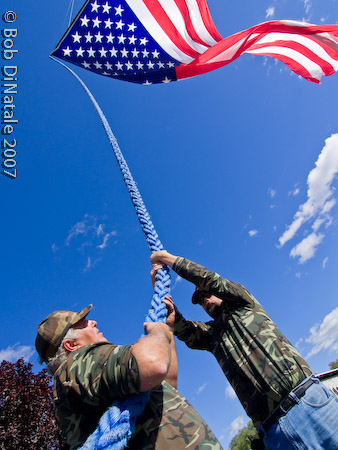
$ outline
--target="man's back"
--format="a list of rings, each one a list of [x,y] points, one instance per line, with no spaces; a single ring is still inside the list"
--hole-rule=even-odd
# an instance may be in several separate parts
[[[118,346],[108,343],[97,343],[88,345],[68,355],[67,359],[60,367],[55,374],[54,391],[57,418],[70,446],[70,450],[74,450],[82,445],[90,434],[94,431],[100,418],[113,402],[118,399],[125,399],[127,395],[138,394],[140,382],[137,363],[131,352],[133,346]],[[139,417],[136,423],[136,428],[128,444],[128,450],[180,450],[191,444],[194,449],[206,448],[216,450],[220,450],[221,446],[209,428],[197,412],[178,391],[164,380],[161,385],[152,390],[150,398],[143,412]]]

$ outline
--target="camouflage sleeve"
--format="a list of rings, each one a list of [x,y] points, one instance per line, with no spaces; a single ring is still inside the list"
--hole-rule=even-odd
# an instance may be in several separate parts
[[[175,314],[174,335],[192,349],[211,350],[209,333],[212,326],[211,322],[206,323],[194,321],[186,320],[175,306]]]
[[[244,287],[237,283],[225,279],[215,272],[210,272],[204,267],[185,258],[178,257],[175,262],[172,268],[181,277],[195,284],[199,289],[210,293],[225,301],[230,307],[232,303],[238,305],[254,304],[253,296]]]
[[[93,405],[99,405],[103,403],[109,402],[126,395],[138,393],[140,386],[140,380],[137,362],[132,353],[132,346],[118,346],[108,343],[102,343],[100,344],[88,345],[78,351],[73,352],[70,356],[72,359],[65,367],[67,374],[59,374],[60,381],[67,380],[74,394],[78,394],[84,402]]]

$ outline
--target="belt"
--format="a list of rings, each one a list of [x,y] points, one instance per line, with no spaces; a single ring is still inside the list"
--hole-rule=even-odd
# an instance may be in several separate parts
[[[266,433],[270,427],[275,423],[276,423],[279,418],[283,416],[298,402],[297,400],[301,398],[305,393],[308,388],[319,380],[313,376],[311,376],[302,383],[294,388],[280,403],[278,406],[271,414],[261,425],[262,428]]]

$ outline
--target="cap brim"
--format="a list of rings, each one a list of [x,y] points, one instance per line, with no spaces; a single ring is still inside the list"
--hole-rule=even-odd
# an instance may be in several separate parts
[[[192,303],[195,304],[199,304],[199,299],[201,292],[204,292],[201,290],[197,287],[196,287],[195,291],[192,296]]]
[[[90,311],[91,310],[93,305],[91,304],[89,305],[74,316],[74,317],[70,322],[68,328],[67,326],[68,330],[70,328],[77,323],[82,319],[87,316]]]

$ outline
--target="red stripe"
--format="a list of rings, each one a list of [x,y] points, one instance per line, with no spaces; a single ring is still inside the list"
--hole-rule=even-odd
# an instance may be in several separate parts
[[[215,41],[218,42],[222,40],[223,38],[218,32],[215,26],[213,21],[209,10],[207,4],[205,0],[196,0],[198,5],[202,20],[205,26]]]
[[[195,58],[200,55],[198,52],[191,48],[181,36],[161,5],[157,0],[142,0],[151,13],[159,25],[168,36],[173,43],[184,53],[189,56]]]
[[[296,51],[300,53],[321,67],[323,71],[326,76],[333,74],[335,71],[331,64],[325,60],[320,57],[306,46],[297,42],[291,41],[282,41],[278,40],[268,44],[257,44],[251,47],[251,45],[249,50],[267,47],[271,47],[275,46],[288,48]],[[275,55],[275,57],[279,59],[285,55],[280,55],[268,52],[264,52],[264,55],[272,56]],[[316,41],[315,38],[311,40]],[[291,55],[289,58],[291,59]]]
[[[294,60],[290,58],[283,55],[268,54],[267,52],[266,56],[270,56],[274,58],[278,59],[284,63],[293,71],[306,79],[315,83],[320,84],[320,80],[316,79],[318,78],[313,78],[311,74],[301,65]]]
[[[185,0],[174,0],[182,15],[189,35],[194,41],[205,46],[210,47],[210,45],[204,42],[198,35],[195,29],[191,20],[190,14]]]
[[[338,39],[336,44],[331,40],[322,36],[315,35],[314,37],[310,36],[310,38],[316,41],[319,45],[323,47],[328,54],[334,59],[338,61]]]

